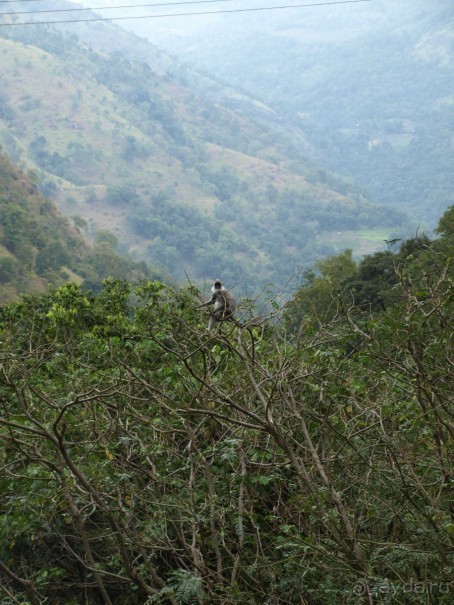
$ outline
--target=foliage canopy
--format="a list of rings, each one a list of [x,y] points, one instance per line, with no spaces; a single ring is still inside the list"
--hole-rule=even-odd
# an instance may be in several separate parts
[[[221,332],[206,334],[198,309],[199,293],[193,286],[177,290],[150,280],[136,286],[109,278],[96,296],[75,284],[65,284],[42,296],[30,296],[1,310],[0,436],[3,446],[0,455],[0,586],[4,602],[73,605],[81,602],[128,604],[317,604],[352,603],[445,604],[451,602],[448,581],[453,571],[452,469],[448,451],[452,438],[452,242],[443,236],[397,266],[394,301],[379,309],[355,303],[345,288],[328,293],[338,301],[336,313],[315,325],[307,315],[293,337],[280,324],[251,318],[247,308],[240,324],[223,326]],[[274,320],[282,314],[275,305]]]

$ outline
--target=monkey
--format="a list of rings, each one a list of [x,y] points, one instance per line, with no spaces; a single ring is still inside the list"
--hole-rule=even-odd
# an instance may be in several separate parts
[[[216,279],[211,289],[212,291],[212,296],[210,300],[202,304],[198,308],[208,307],[206,306],[215,305],[211,313],[208,328],[210,332],[219,324],[224,321],[234,321],[233,315],[235,311],[236,307],[235,299],[229,291],[225,289],[222,283],[219,279]]]

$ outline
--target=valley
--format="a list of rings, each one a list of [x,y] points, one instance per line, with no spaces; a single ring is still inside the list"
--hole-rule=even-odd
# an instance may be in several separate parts
[[[30,27],[4,27],[0,30],[1,86],[0,143],[13,160],[35,171],[41,192],[53,198],[67,217],[81,217],[86,224],[85,234],[92,239],[98,230],[109,230],[119,239],[119,249],[138,261],[146,260],[174,279],[181,280],[187,275],[197,282],[221,274],[227,282],[256,287],[270,282],[279,287],[322,256],[336,250],[329,242],[316,239],[320,232],[334,228],[355,230],[389,225],[395,237],[412,231],[412,222],[402,211],[374,205],[363,191],[342,178],[319,168],[315,160],[316,154],[303,130],[264,104],[191,70],[145,41],[107,22],[77,26]]]

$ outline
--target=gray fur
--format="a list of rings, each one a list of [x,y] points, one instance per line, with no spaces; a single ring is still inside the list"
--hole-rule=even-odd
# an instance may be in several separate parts
[[[211,290],[212,290],[212,296],[210,300],[200,306],[199,308],[213,305],[213,309],[211,313],[208,328],[211,331],[218,325],[224,321],[232,321],[236,306],[235,300],[232,294],[227,290],[224,287],[220,280],[215,280]]]

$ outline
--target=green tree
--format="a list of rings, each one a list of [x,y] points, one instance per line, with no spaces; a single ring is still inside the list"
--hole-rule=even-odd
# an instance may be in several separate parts
[[[11,281],[15,276],[17,272],[17,265],[12,257],[4,256],[0,258],[0,282],[5,283]]]
[[[352,251],[348,249],[338,255],[324,259],[316,263],[318,274],[308,270],[303,276],[304,282],[287,308],[287,325],[289,329],[296,330],[305,319],[318,323],[327,321],[336,316],[338,309],[338,295],[344,282],[357,273],[357,265],[352,256]]]
[[[450,206],[443,215],[440,219],[439,223],[435,231],[435,232],[444,236],[450,236],[454,235],[454,206]]]
[[[114,206],[129,206],[127,205],[135,206],[140,203],[140,198],[132,185],[125,185],[123,186],[113,187],[109,187],[107,191],[106,198],[108,203]]]
[[[366,306],[376,309],[385,309],[389,298],[393,301],[393,286],[397,284],[398,280],[398,276],[396,272],[396,260],[393,254],[389,251],[375,253],[366,257],[359,263],[356,275],[345,281],[345,286],[351,290],[357,304]]]
[[[314,326],[303,324],[297,339],[285,339],[276,324],[283,312],[275,302],[271,315],[221,326],[218,332],[207,334],[197,307],[202,294],[192,286],[175,289],[155,280],[133,285],[109,278],[96,296],[71,283],[40,296],[27,297],[0,309],[1,366],[0,370],[0,488],[0,589],[6,597],[39,605],[88,601],[93,604],[252,605],[271,603],[326,605],[383,605],[392,601],[404,605],[447,605],[452,601],[447,580],[454,570],[450,446],[452,442],[452,337],[454,312],[451,249],[436,249],[436,242],[396,264],[400,296],[384,310],[364,312],[341,286],[355,266],[348,252],[320,266],[326,280],[338,288],[336,314]],[[361,340],[355,356],[342,356],[346,341]],[[322,276],[306,275],[309,289]],[[249,310],[242,301],[238,312],[248,317]],[[425,269],[429,257],[435,263],[432,272]]]
[[[94,240],[96,244],[106,243],[110,245],[114,251],[118,246],[119,242],[117,237],[109,230],[101,229],[96,232]]]
[[[43,274],[45,271],[58,269],[69,262],[70,258],[68,251],[62,243],[57,241],[58,242],[52,242],[47,245],[38,252],[36,260],[36,269],[38,274]]]

